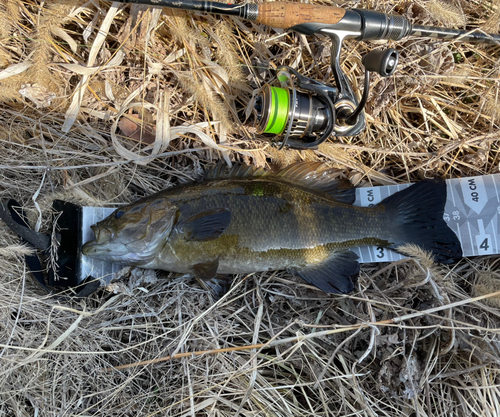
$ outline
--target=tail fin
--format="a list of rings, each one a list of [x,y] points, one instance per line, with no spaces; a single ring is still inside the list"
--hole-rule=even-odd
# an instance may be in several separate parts
[[[397,250],[398,246],[405,244],[414,244],[433,254],[436,261],[442,263],[451,263],[462,257],[462,250],[461,245],[456,235],[447,225],[443,218],[447,195],[447,187],[444,180],[430,180],[420,182],[405,189],[383,200],[379,205],[384,205],[393,220],[394,228],[391,239],[393,243],[389,248]]]

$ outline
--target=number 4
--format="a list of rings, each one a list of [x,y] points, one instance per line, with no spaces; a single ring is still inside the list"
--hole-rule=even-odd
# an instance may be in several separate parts
[[[485,238],[481,244],[479,245],[479,249],[480,248],[486,251],[489,249],[488,240],[488,238]]]

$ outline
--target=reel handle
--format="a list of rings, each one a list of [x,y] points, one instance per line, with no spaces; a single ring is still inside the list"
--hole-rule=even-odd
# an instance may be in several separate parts
[[[366,70],[372,72],[376,72],[383,77],[387,77],[391,75],[395,72],[399,59],[399,54],[397,50],[393,48],[390,48],[386,50],[375,50],[370,52],[362,58],[362,63]]]

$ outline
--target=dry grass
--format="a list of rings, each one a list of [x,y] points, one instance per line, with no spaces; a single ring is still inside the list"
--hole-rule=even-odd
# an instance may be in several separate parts
[[[406,248],[416,258],[385,265],[364,265],[357,290],[349,296],[327,296],[285,273],[261,274],[237,278],[230,293],[214,306],[191,278],[159,275],[159,279],[142,283],[135,273],[115,285],[115,292],[104,291],[72,306],[44,296],[24,267],[24,249],[2,222],[0,253],[0,416],[130,416],[143,415],[182,416],[500,416],[500,328],[498,256],[465,259],[450,268],[435,265],[415,248]],[[292,65],[309,78],[330,81],[328,40],[320,37],[306,37],[225,18],[82,0],[47,2],[4,0],[0,5],[0,198],[14,197],[27,206],[34,225],[39,215],[33,200],[34,194],[42,212],[42,229],[49,227],[49,204],[54,197],[91,205],[127,202],[169,186],[197,179],[208,164],[221,159],[249,162],[259,166],[282,166],[297,160],[321,160],[344,171],[353,182],[382,184],[415,181],[429,176],[458,177],[499,172],[500,47],[413,39],[392,44],[401,51],[400,69],[390,80],[372,76],[372,90],[367,110],[368,128],[360,136],[327,142],[316,152],[278,151],[240,122],[253,89],[270,80],[275,65]],[[364,1],[342,4],[401,13],[419,23],[498,30],[500,3],[472,1]],[[362,83],[361,56],[379,45],[348,42],[342,66],[357,88]],[[222,351],[111,371],[107,368],[184,353],[226,349]]]

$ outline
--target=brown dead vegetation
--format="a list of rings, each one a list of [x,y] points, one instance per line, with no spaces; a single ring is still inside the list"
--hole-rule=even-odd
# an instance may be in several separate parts
[[[11,416],[155,416],[434,416],[500,416],[500,314],[498,296],[500,285],[498,255],[466,259],[450,267],[437,266],[415,248],[406,248],[415,258],[390,264],[364,265],[356,291],[348,296],[328,296],[284,272],[238,277],[227,296],[214,305],[192,279],[162,274],[143,283],[138,271],[84,301],[67,304],[46,296],[27,271],[23,259],[26,250],[2,222],[0,253],[0,414]],[[372,88],[367,109],[368,127],[360,136],[328,141],[316,152],[279,151],[254,133],[251,123],[242,123],[253,90],[272,79],[272,69],[284,63],[317,80],[331,81],[329,41],[322,37],[307,37],[229,18],[96,1],[70,0],[54,2],[3,0],[0,7],[0,198],[15,198],[28,208],[33,225],[40,218],[43,231],[49,229],[50,203],[56,197],[87,205],[110,205],[127,202],[167,187],[199,178],[206,166],[223,158],[227,163],[239,161],[265,167],[283,166],[299,160],[319,160],[340,169],[355,185],[401,183],[436,176],[450,178],[499,173],[500,46],[413,39],[390,43],[401,52],[399,71],[388,80],[372,75]],[[363,1],[338,4],[343,7],[371,8],[405,15],[415,23],[499,31],[500,1],[451,0]],[[348,41],[341,64],[357,89],[363,86],[362,55],[383,44]],[[184,353],[221,350],[225,352],[199,355],[112,371],[107,368]]]

